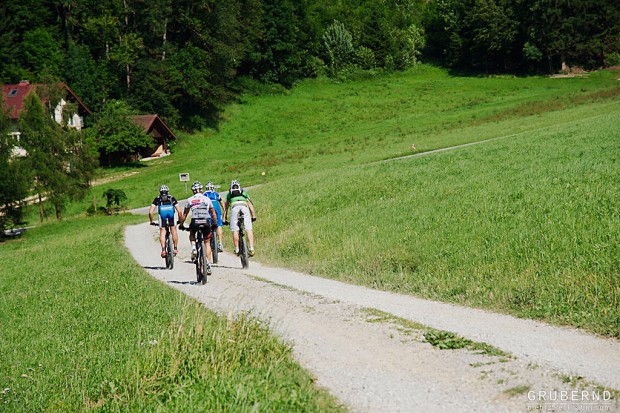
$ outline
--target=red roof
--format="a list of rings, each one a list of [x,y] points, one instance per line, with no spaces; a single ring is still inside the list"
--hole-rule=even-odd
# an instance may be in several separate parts
[[[23,109],[24,101],[25,98],[31,90],[35,89],[39,86],[45,86],[41,84],[31,84],[27,81],[23,81],[18,84],[6,84],[2,86],[2,94],[5,104],[10,110],[10,117],[13,119],[17,119]],[[77,100],[80,109],[88,114],[92,113],[77,96],[69,86],[61,82],[60,87],[65,89],[73,99]]]
[[[141,126],[147,133],[151,133],[153,129],[157,129],[161,135],[169,139],[176,139],[176,137],[173,133],[163,121],[155,113],[150,115],[139,115],[131,116],[132,122],[139,126]]]

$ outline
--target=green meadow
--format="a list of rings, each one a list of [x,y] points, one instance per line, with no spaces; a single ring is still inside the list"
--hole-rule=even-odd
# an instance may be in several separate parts
[[[277,341],[259,321],[242,316],[232,319],[218,317],[191,299],[153,279],[133,260],[123,245],[124,226],[144,221],[142,217],[122,216],[72,219],[60,224],[49,224],[33,230],[25,238],[0,245],[0,297],[0,412],[87,412],[166,411],[189,412],[220,411],[238,412],[343,411],[327,393],[315,389],[313,379],[293,361],[290,347]]]
[[[620,97],[619,71],[603,71],[576,78],[460,77],[423,64],[408,72],[341,83],[320,79],[305,81],[291,90],[260,96],[247,96],[227,109],[219,130],[192,134],[180,133],[171,157],[108,171],[101,177],[119,179],[93,188],[90,198],[70,206],[64,222],[39,225],[20,239],[0,244],[0,411],[342,411],[342,407],[314,385],[311,376],[292,361],[291,348],[275,339],[259,321],[243,317],[232,320],[220,318],[147,275],[131,258],[123,245],[123,227],[146,220],[144,216],[87,217],[86,209],[109,188],[124,190],[129,208],[148,206],[163,182],[179,200],[188,194],[177,175],[188,171],[192,180],[212,181],[225,189],[232,178],[249,187],[259,215],[256,227],[257,260],[355,284],[498,311],[568,326],[611,337],[620,337]],[[445,151],[430,151],[479,142]]]
[[[247,186],[263,184],[251,191],[259,212],[257,247],[260,260],[358,284],[474,306],[581,328],[608,336],[620,336],[620,264],[617,243],[618,237],[620,110],[618,71],[602,71],[576,78],[460,77],[424,64],[403,74],[339,83],[318,79],[304,82],[291,91],[264,96],[248,96],[228,110],[219,131],[181,136],[172,156],[133,170],[137,175],[106,185],[127,191],[131,208],[148,205],[161,183],[167,183],[181,199],[186,189],[178,180],[179,172],[189,172],[192,179],[210,180],[224,187],[235,177]],[[483,143],[440,152],[425,152],[476,142]],[[420,155],[398,160],[387,160],[408,155]]]

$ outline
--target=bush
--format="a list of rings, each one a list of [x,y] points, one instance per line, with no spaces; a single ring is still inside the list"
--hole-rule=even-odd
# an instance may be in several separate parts
[[[128,199],[124,191],[119,189],[107,189],[102,195],[107,199],[106,208],[106,213],[110,214],[117,213],[124,208],[122,203]]]

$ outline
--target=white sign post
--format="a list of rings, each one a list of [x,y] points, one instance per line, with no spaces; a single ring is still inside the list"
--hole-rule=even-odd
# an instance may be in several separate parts
[[[179,176],[179,178],[181,182],[185,182],[185,190],[186,194],[188,193],[187,182],[189,182],[190,178],[189,173],[180,173]]]

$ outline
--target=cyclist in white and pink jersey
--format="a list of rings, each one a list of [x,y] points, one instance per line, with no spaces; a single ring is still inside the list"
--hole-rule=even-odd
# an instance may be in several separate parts
[[[209,240],[211,235],[211,231],[213,226],[217,227],[216,213],[209,198],[202,193],[202,184],[196,180],[192,185],[193,196],[187,199],[182,220],[181,218],[179,228],[183,229],[183,224],[190,211],[192,215],[189,228],[190,232],[190,241],[192,248],[191,256],[193,261],[196,256],[196,239],[195,235],[197,230],[201,230],[205,243],[207,259],[212,263],[212,254]],[[209,265],[206,273],[210,274],[211,270]]]

